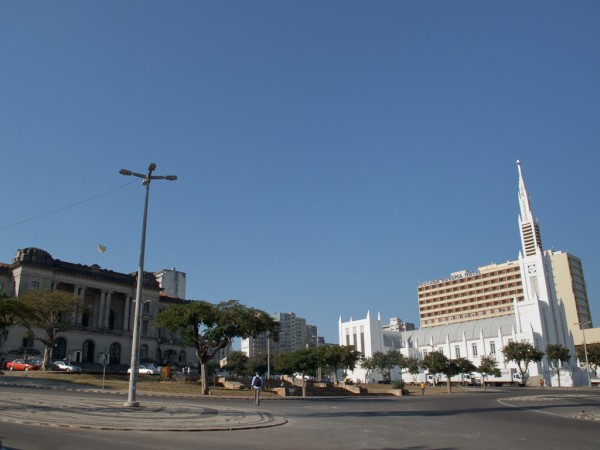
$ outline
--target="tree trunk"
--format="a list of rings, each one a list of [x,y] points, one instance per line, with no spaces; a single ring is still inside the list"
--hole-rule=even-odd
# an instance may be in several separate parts
[[[44,357],[43,362],[40,368],[40,371],[46,371],[50,363],[51,349],[51,347],[45,346],[44,349]]]
[[[201,394],[202,396],[206,396],[210,394],[207,383],[207,366],[206,362],[202,361],[200,361],[200,374]]]
[[[452,393],[451,388],[451,383],[450,378],[451,377],[447,376],[447,391],[450,395],[451,391]]]

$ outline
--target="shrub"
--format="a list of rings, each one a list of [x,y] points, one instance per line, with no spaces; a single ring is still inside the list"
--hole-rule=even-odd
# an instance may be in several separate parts
[[[404,389],[405,385],[405,382],[401,380],[397,380],[393,382],[393,388],[396,389]]]

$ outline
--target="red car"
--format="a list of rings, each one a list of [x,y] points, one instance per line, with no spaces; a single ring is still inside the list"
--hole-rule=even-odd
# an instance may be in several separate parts
[[[40,366],[37,364],[32,363],[25,361],[21,359],[17,359],[7,363],[6,364],[7,369],[11,370],[19,370],[24,371],[35,370],[39,370]]]

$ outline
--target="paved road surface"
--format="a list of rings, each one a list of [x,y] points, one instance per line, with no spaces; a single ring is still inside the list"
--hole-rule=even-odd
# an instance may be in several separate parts
[[[5,449],[165,449],[169,448],[238,449],[463,449],[596,449],[600,447],[600,398],[598,390],[548,390],[521,389],[435,396],[416,396],[396,398],[294,399],[263,401],[259,408],[254,408],[250,399],[201,399],[181,397],[158,397],[138,395],[144,411],[135,418],[121,406],[127,397],[126,393],[106,393],[25,388],[0,384],[0,438]],[[257,428],[251,423],[240,427],[211,428],[221,431],[197,431],[210,429],[196,424],[229,419],[231,424],[243,422],[258,419]],[[196,430],[191,432],[172,431],[179,419],[191,426],[178,428]],[[29,406],[20,410],[16,400],[20,399]],[[51,425],[49,417],[56,419]],[[133,427],[134,422],[142,425]]]

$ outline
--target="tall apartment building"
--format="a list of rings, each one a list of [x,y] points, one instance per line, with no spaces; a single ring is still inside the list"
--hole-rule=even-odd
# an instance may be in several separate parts
[[[519,261],[513,261],[500,264],[493,264],[481,267],[474,271],[462,271],[453,273],[448,277],[418,284],[418,297],[420,324],[422,328],[506,315],[514,313],[514,299],[523,300],[523,292]]]
[[[564,306],[567,326],[572,334],[576,345],[582,345],[584,340],[581,328],[586,328],[587,342],[598,342],[600,339],[600,329],[593,327],[592,319],[581,260],[577,257],[565,252],[560,252],[548,251],[547,253],[550,259],[554,280],[554,286],[557,298]]]
[[[389,325],[383,325],[383,330],[396,331],[410,331],[415,329],[414,323],[406,323],[401,319],[396,317],[390,319]]]
[[[155,273],[156,278],[161,288],[161,293],[168,296],[182,299],[186,299],[186,273],[178,271],[174,269],[164,269]]]
[[[280,333],[278,342],[271,340],[269,343],[269,350],[274,353],[281,352],[290,352],[305,348],[308,346],[316,346],[320,341],[317,332],[317,327],[313,325],[306,325],[306,319],[297,317],[293,312],[286,313],[276,313],[271,315],[280,324]],[[241,347],[241,351],[251,358],[267,352],[267,339],[266,335],[262,335],[255,338],[249,338],[242,340]]]
[[[514,314],[514,299],[520,302],[524,297],[519,260],[499,264],[494,264],[482,267],[472,272],[463,271],[454,273],[444,279],[431,281],[419,284],[418,293],[421,328],[506,315]],[[572,334],[576,345],[581,345],[584,340],[578,324],[587,329],[592,329],[593,325],[581,259],[567,252],[549,250],[544,253],[549,259],[554,288],[558,302],[564,307],[567,327]],[[588,338],[597,336],[596,332],[590,332]],[[528,267],[527,271],[533,270]]]

